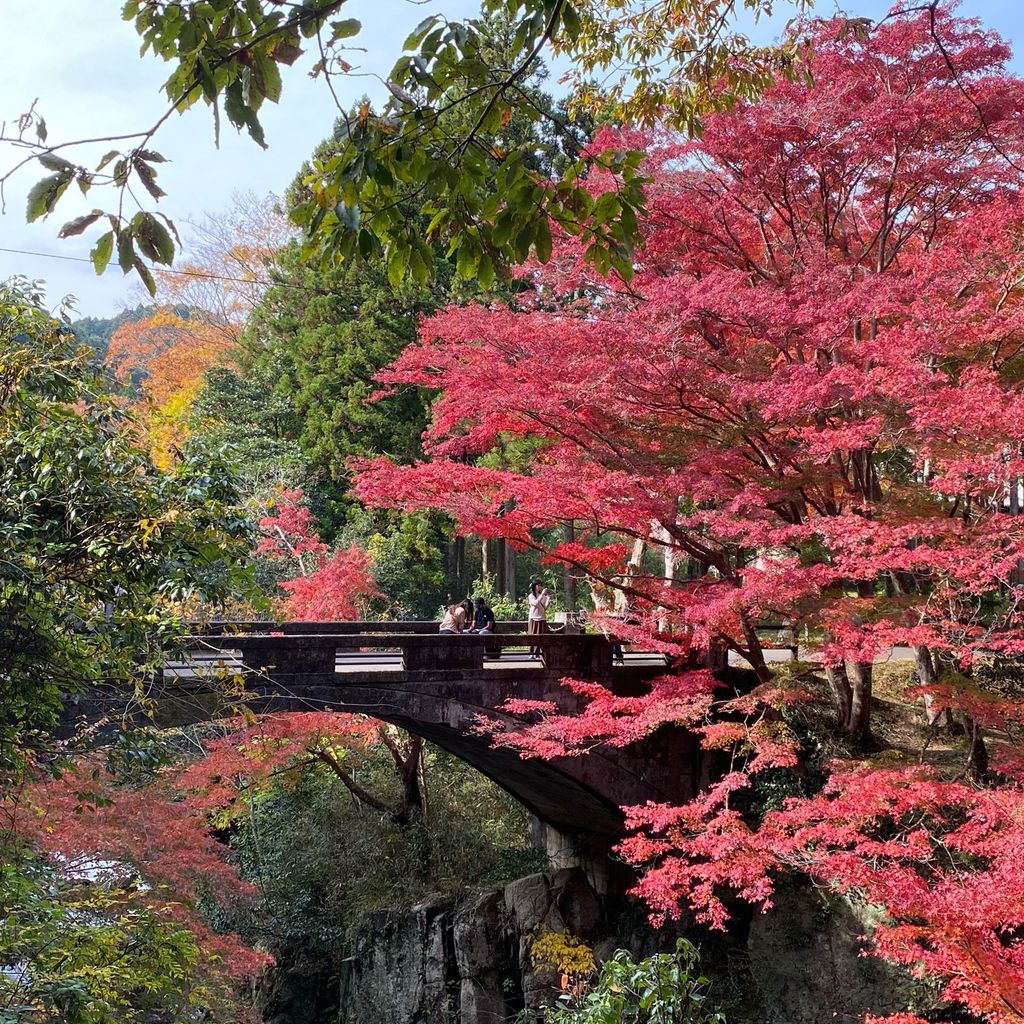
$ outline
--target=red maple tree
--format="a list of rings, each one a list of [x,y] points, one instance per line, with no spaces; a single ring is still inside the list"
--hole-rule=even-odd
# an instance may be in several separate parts
[[[259,524],[264,537],[256,550],[268,558],[289,564],[297,573],[279,584],[288,596],[281,603],[283,613],[293,619],[311,621],[351,620],[361,618],[369,601],[380,596],[373,573],[370,554],[355,544],[344,550],[333,550],[321,540],[315,528],[311,511],[303,502],[303,490],[282,490],[268,515],[261,518]]]
[[[258,894],[255,886],[241,877],[234,853],[222,838],[233,819],[250,815],[250,802],[287,772],[314,765],[326,768],[365,805],[403,822],[421,808],[422,742],[366,717],[326,712],[276,714],[225,721],[215,733],[191,737],[189,756],[173,758],[161,769],[131,772],[101,749],[58,774],[42,771],[24,785],[4,825],[71,874],[111,872],[128,880],[124,887],[129,899],[192,933],[202,956],[193,969],[205,985],[229,993],[260,974],[274,959],[249,936],[216,929],[210,923],[210,906],[224,909],[229,920],[242,920]],[[398,799],[392,802],[365,788],[357,779],[357,768],[379,743],[388,749],[402,786]],[[256,1019],[240,1009],[242,1020]],[[410,792],[419,806],[409,805]]]
[[[805,81],[778,83],[759,101],[710,118],[700,141],[623,131],[596,140],[645,150],[649,209],[632,282],[594,277],[573,237],[559,239],[549,266],[533,268],[515,308],[469,306],[447,310],[423,322],[420,338],[381,380],[439,389],[424,463],[399,467],[381,458],[363,465],[357,491],[370,503],[445,510],[466,530],[528,546],[627,596],[639,623],[616,631],[673,652],[719,644],[751,665],[762,689],[727,706],[732,719],[709,718],[715,683],[708,674],[685,672],[658,680],[646,697],[622,699],[577,682],[593,700],[584,715],[567,721],[553,706],[522,708],[548,717],[504,741],[542,757],[636,739],[668,720],[684,721],[747,760],[686,808],[635,808],[629,857],[649,867],[639,890],[664,914],[692,902],[720,925],[726,888],[759,902],[771,898],[771,872],[791,865],[884,902],[895,923],[875,935],[878,951],[946,977],[949,995],[996,1019],[1024,1021],[1024,944],[1020,938],[1023,848],[1018,777],[983,793],[912,771],[837,770],[825,792],[755,824],[737,809],[736,795],[763,769],[796,761],[774,706],[783,699],[757,631],[758,622],[788,618],[813,628],[840,730],[855,741],[869,736],[873,660],[896,644],[913,647],[919,680],[930,698],[965,708],[976,727],[986,707],[1012,741],[1019,715],[978,695],[967,679],[977,658],[1024,651],[1020,611],[1024,518],[1017,516],[1024,465],[1024,201],[1024,82],[1006,73],[1007,46],[979,25],[932,6],[887,19],[865,35],[844,31],[841,21],[817,27]],[[509,439],[520,439],[518,469],[495,469],[473,461]],[[626,555],[639,544],[661,554],[665,570],[654,573]],[[540,539],[553,525],[572,526],[573,541],[546,549]],[[911,830],[902,821],[911,809],[927,821]],[[983,746],[974,743],[971,766],[983,770]],[[945,865],[935,850],[963,851]],[[893,827],[909,846],[884,838]]]

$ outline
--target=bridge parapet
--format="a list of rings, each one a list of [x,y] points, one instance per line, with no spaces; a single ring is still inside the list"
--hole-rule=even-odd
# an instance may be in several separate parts
[[[412,677],[422,675],[437,678],[451,672],[481,672],[489,655],[509,648],[538,647],[542,651],[537,668],[545,673],[603,678],[613,673],[611,640],[600,634],[552,634],[530,635],[524,633],[472,634],[447,635],[434,632],[429,634],[379,630],[355,632],[290,634],[271,627],[265,632],[229,632],[209,633],[183,638],[190,649],[211,652],[239,652],[243,666],[253,671],[289,675],[333,675],[339,666],[368,651],[401,653],[400,671]]]
[[[544,760],[522,757],[512,748],[494,745],[479,727],[487,719],[513,730],[533,719],[506,710],[510,699],[551,703],[569,715],[585,706],[586,698],[561,684],[566,676],[597,681],[619,696],[647,693],[652,679],[667,672],[664,656],[633,650],[622,664],[613,664],[611,640],[603,634],[525,633],[523,624],[501,624],[508,633],[440,635],[437,623],[289,623],[245,622],[202,626],[183,641],[187,652],[181,661],[168,663],[154,686],[154,703],[166,711],[166,723],[201,720],[231,712],[237,695],[229,688],[226,704],[221,672],[245,671],[245,702],[255,713],[322,710],[368,715],[417,733],[461,758],[516,796],[533,814],[559,832],[608,845],[622,835],[622,806],[647,802],[676,803],[693,797],[706,771],[695,739],[680,727],[668,725],[629,748],[601,747],[585,755]],[[539,647],[543,655],[535,661],[526,654],[529,647]]]
[[[438,620],[354,620],[332,621],[287,621],[279,623],[265,620],[212,620],[208,622],[192,622],[197,634],[210,635],[233,634],[313,635],[395,634],[438,635],[439,625]],[[497,634],[525,634],[527,629],[527,620],[507,620],[496,623]]]

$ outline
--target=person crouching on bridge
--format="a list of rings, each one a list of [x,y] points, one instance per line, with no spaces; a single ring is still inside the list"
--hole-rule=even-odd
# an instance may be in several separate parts
[[[496,631],[496,622],[493,610],[488,605],[484,597],[476,597],[472,631],[480,635],[493,635]],[[484,651],[485,657],[492,658],[501,658],[501,646],[487,646]]]
[[[552,596],[550,591],[542,585],[540,579],[534,578],[531,582],[528,597],[529,608],[528,621],[528,634],[533,635],[548,633],[547,610]],[[530,648],[530,658],[537,659],[542,655],[542,648],[539,644]]]
[[[473,619],[473,632],[480,634],[493,634],[496,630],[496,626],[495,617],[492,609],[487,605],[486,600],[482,597],[475,598],[475,607]]]
[[[449,605],[443,618],[440,624],[439,633],[449,635],[462,633],[465,628],[467,620],[466,610],[463,603]]]

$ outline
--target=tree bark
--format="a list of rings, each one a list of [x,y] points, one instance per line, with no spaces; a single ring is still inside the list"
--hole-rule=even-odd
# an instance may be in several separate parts
[[[852,703],[852,688],[847,674],[845,665],[833,665],[825,667],[826,678],[831,689],[838,727],[844,731],[849,720]]]
[[[506,568],[506,542],[504,538],[495,538],[492,542],[494,546],[495,585],[498,593],[503,596],[509,596]]]
[[[643,538],[636,538],[634,542],[632,552],[627,564],[625,573],[622,578],[624,588],[629,587],[634,577],[639,574],[648,542]],[[630,597],[623,588],[615,593],[614,607],[617,612],[625,612],[628,608]]]
[[[845,730],[847,735],[856,739],[867,739],[870,735],[872,686],[873,682],[873,664],[869,662],[848,662],[847,667],[847,676],[851,684],[852,697],[849,718]]]
[[[501,593],[513,600],[517,597],[517,554],[514,547],[506,541],[503,548],[504,580],[504,589]]]
[[[920,686],[930,686],[937,682],[938,672],[934,656],[928,647],[923,645],[914,646],[915,662],[915,672]],[[934,695],[926,693],[923,698],[927,723],[930,727],[952,726],[952,718],[949,709],[940,709],[936,707]]]
[[[568,612],[576,611],[578,607],[577,580],[572,566],[566,564],[563,571],[563,583],[565,598],[565,605]],[[564,539],[568,542],[574,541],[576,536],[575,525],[570,521],[564,524]]]
[[[825,672],[832,694],[838,729],[850,739],[864,740],[870,737],[870,706],[872,693],[873,665],[869,662],[846,661],[843,665],[826,666]]]

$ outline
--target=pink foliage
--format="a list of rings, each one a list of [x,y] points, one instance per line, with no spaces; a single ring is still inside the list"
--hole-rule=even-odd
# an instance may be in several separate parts
[[[354,544],[346,550],[332,550],[320,538],[314,527],[312,513],[303,502],[303,490],[281,491],[271,515],[261,518],[259,523],[263,537],[256,551],[273,560],[288,560],[299,570],[297,575],[282,582],[280,587],[288,594],[283,603],[283,613],[294,619],[313,621],[347,620],[361,617],[369,600],[382,596],[377,588],[370,554]]]
[[[555,757],[640,738],[670,720],[699,731],[709,747],[729,750],[734,767],[687,806],[631,808],[624,854],[646,869],[638,890],[661,916],[692,906],[711,925],[724,925],[728,892],[767,906],[776,871],[796,869],[885,905],[891,919],[874,934],[876,952],[943,979],[947,996],[996,1021],[1024,1021],[1024,842],[1017,710],[961,685],[979,654],[1024,652],[1018,567],[1024,557],[1024,516],[1006,515],[1024,472],[1024,176],[1024,82],[1006,73],[1007,47],[997,37],[939,7],[934,20],[946,55],[934,45],[929,11],[914,6],[859,37],[834,23],[818,26],[805,80],[778,83],[760,100],[710,118],[699,141],[634,131],[606,132],[594,143],[645,149],[649,209],[631,283],[597,278],[574,238],[559,238],[550,265],[531,267],[516,306],[455,306],[424,320],[419,338],[381,378],[384,385],[437,388],[425,462],[407,467],[380,458],[363,464],[356,489],[371,504],[444,510],[467,532],[504,537],[611,587],[626,588],[646,645],[724,645],[750,663],[763,684],[752,697],[719,703],[699,672],[661,679],[644,698],[620,698],[582,683],[569,684],[589,701],[580,715],[560,715],[555,706],[517,701],[505,709],[524,718],[522,728],[497,735],[530,756]],[[901,643],[940,657],[946,674],[932,696],[1006,732],[996,760],[1009,776],[988,791],[914,771],[837,766],[825,791],[755,820],[738,809],[763,769],[793,766],[796,758],[754,624],[785,617],[819,628],[825,665],[862,665]],[[700,569],[691,580],[627,572],[628,547],[634,540]],[[528,439],[532,458],[502,469],[472,463],[511,438]],[[569,522],[575,539],[549,549],[537,538]]]
[[[282,583],[282,588],[288,592],[284,607],[289,618],[301,620],[324,621],[357,619],[362,615],[366,604],[371,598],[380,596],[372,570],[370,554],[353,544],[348,550],[331,552],[309,576],[300,576]]]

